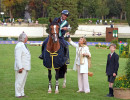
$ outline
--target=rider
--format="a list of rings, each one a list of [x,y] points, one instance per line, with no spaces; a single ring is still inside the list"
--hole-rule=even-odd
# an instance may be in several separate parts
[[[54,22],[60,19],[59,26],[60,24],[59,36],[59,40],[60,44],[64,46],[65,50],[66,62],[66,64],[69,64],[69,54],[68,43],[64,40],[64,36],[66,32],[69,28],[68,27],[68,22],[66,20],[69,15],[69,11],[67,10],[63,10],[61,13],[61,17],[57,18],[56,18],[53,20]],[[49,37],[47,37],[43,43],[42,48],[42,52],[45,45],[46,45],[49,39]]]

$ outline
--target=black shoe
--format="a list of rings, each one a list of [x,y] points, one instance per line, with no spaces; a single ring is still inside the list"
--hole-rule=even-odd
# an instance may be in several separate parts
[[[108,97],[114,97],[114,95],[110,94],[105,95]]]
[[[43,60],[43,58],[42,54],[38,57]]]

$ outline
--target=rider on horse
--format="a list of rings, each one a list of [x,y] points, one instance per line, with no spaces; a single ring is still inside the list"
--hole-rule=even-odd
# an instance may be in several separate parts
[[[69,11],[67,10],[63,10],[61,13],[61,17],[57,18],[56,18],[52,21],[55,22],[60,19],[59,26],[60,24],[59,33],[59,41],[62,46],[63,44],[63,46],[65,50],[65,54],[64,54],[66,58],[66,64],[69,64],[70,60],[69,58],[69,54],[68,43],[64,40],[64,36],[66,32],[68,29],[68,21],[67,23],[66,19],[69,15]],[[49,37],[47,37],[43,43],[42,46],[42,52],[45,45],[46,45],[49,39]]]
[[[67,64],[69,64],[69,54],[68,43],[64,40],[64,36],[66,32],[69,28],[68,27],[68,22],[66,21],[66,17],[67,18],[69,14],[68,10],[63,10],[61,14],[61,17],[59,18],[55,18],[52,23],[51,18],[50,21],[49,31],[50,29],[49,35],[45,40],[43,43],[42,48],[42,52],[43,64],[47,69],[48,67],[48,76],[49,80],[48,93],[52,93],[52,91],[51,86],[52,88],[51,81],[52,76],[51,71],[51,69],[54,68],[56,72],[55,79],[56,79],[55,92],[55,93],[59,93],[58,86],[59,88],[59,84],[58,80],[59,78],[63,78],[65,79],[64,82],[63,86],[65,87],[66,82],[66,78],[64,77],[66,77],[65,73],[67,72]]]

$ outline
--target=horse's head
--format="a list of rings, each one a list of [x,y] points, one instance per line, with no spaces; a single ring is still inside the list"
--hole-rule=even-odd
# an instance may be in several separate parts
[[[50,19],[49,18],[50,24],[49,28],[50,34],[50,35],[54,43],[56,43],[58,40],[59,30],[60,26],[59,23],[60,19],[54,22]]]

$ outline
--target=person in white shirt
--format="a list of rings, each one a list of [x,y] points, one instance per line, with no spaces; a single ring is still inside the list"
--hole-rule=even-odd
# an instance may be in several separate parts
[[[76,48],[76,56],[74,65],[73,69],[78,71],[78,86],[79,90],[76,92],[82,92],[89,93],[90,91],[88,79],[88,58],[92,56],[91,55],[89,51],[89,47],[86,45],[86,39],[83,37],[80,38],[78,44],[74,43],[71,39],[72,38],[68,37],[68,40],[70,44]],[[69,33],[67,33],[67,36],[69,36]]]
[[[15,97],[19,98],[24,97],[26,97],[24,92],[24,88],[26,81],[26,77],[27,79],[28,72],[31,68],[31,57],[30,52],[26,46],[25,43],[26,43],[28,39],[27,35],[23,32],[18,38],[18,42],[15,47],[15,63],[14,67],[15,73]]]

